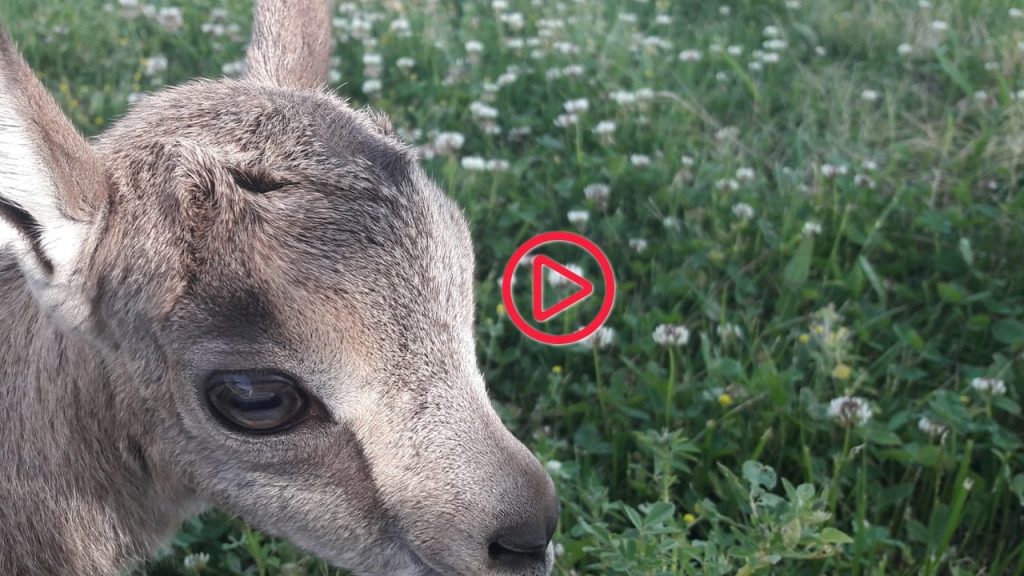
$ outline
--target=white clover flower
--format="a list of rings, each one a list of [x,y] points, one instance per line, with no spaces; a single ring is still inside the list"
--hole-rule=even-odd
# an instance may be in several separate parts
[[[636,167],[646,167],[651,164],[651,160],[650,156],[643,154],[631,154],[629,158],[631,164]]]
[[[396,60],[396,66],[402,70],[407,71],[413,68],[416,64],[414,59],[410,57],[401,57]]]
[[[726,48],[726,53],[732,56],[737,57],[743,54],[743,47],[738,45],[731,45]]]
[[[155,19],[158,24],[167,31],[172,33],[177,31],[182,27],[184,22],[181,8],[173,6],[167,6],[161,8],[157,11]]]
[[[795,10],[799,9],[801,5],[799,0],[787,0],[785,3],[786,7],[791,10]]]
[[[743,335],[742,329],[737,325],[730,323],[722,323],[717,326],[716,331],[720,339],[727,342],[736,339],[741,339]]]
[[[931,22],[930,26],[932,30],[939,32],[943,32],[948,30],[948,24],[944,21],[936,20]]]
[[[779,62],[781,58],[779,54],[775,52],[771,52],[765,53],[761,52],[757,56],[762,63],[770,64],[774,64]]]
[[[197,572],[204,570],[208,566],[210,559],[210,555],[204,552],[197,553],[192,553],[185,556],[183,560],[183,568]]]
[[[919,419],[918,424],[919,430],[929,436],[936,437],[941,437],[945,435],[947,431],[947,427],[937,422],[933,421],[927,417],[924,416]]]
[[[145,59],[145,67],[144,74],[149,77],[154,77],[159,75],[166,71],[168,67],[168,61],[167,57],[161,54],[158,54]]]
[[[381,65],[383,61],[383,59],[381,55],[377,53],[367,53],[363,55],[362,62],[364,66],[377,67]]]
[[[1024,16],[1024,12],[1019,8],[1014,7],[1009,9],[1008,14],[1010,18],[1018,19]]]
[[[681,222],[679,218],[672,216],[668,216],[662,219],[662,223],[663,227],[667,230],[672,230],[677,231],[681,229]]]
[[[567,127],[575,125],[578,123],[578,116],[575,114],[560,114],[554,122],[556,126],[563,127]]]
[[[930,0],[918,0],[918,7],[922,9],[927,9],[931,7],[932,6]]]
[[[900,43],[897,48],[897,53],[901,56],[906,56],[910,55],[913,51],[913,46],[908,43]]]
[[[752,219],[755,213],[754,208],[748,204],[743,202],[732,205],[732,211],[735,216],[745,221]]]
[[[848,174],[848,168],[845,164],[835,165],[827,163],[821,165],[820,170],[822,175],[826,178],[834,178],[838,176],[842,176]]]
[[[573,78],[577,78],[581,77],[585,73],[585,69],[583,65],[577,64],[571,64],[573,65],[568,65],[562,69],[562,74],[567,77]]]
[[[854,177],[854,184],[862,188],[869,189],[873,189],[876,187],[876,183],[874,179],[867,175],[862,173],[857,173]]]
[[[695,62],[699,61],[704,57],[701,51],[694,49],[688,49],[681,52],[678,57],[680,61],[685,62]]]
[[[801,234],[806,237],[811,237],[819,235],[822,231],[822,227],[820,223],[813,221],[808,221],[804,223]]]
[[[723,16],[727,16],[731,14],[731,7],[727,5],[724,5],[719,7],[719,14]]]
[[[741,167],[736,170],[735,176],[737,180],[742,181],[751,181],[755,179],[756,173],[754,169],[749,167]]]
[[[629,238],[628,243],[629,247],[635,252],[639,254],[645,252],[648,248],[648,240],[641,238]]]
[[[695,164],[695,160],[691,156],[685,155],[680,156],[680,162],[682,166],[687,167],[693,167]]]
[[[555,460],[550,460],[545,463],[545,467],[549,473],[553,475],[557,475],[561,471],[562,467],[562,462]]]
[[[727,192],[734,192],[740,189],[740,184],[738,180],[732,179],[721,179],[715,182],[715,188],[720,191]]]
[[[616,123],[613,121],[606,120],[598,123],[593,129],[594,133],[600,136],[608,136],[614,133],[616,129]]]
[[[461,149],[465,142],[465,138],[463,134],[456,132],[440,132],[435,135],[433,139],[433,147],[436,153],[442,154]]]
[[[767,50],[775,52],[781,51],[787,48],[788,44],[785,40],[779,39],[772,39],[764,42],[763,47]]]
[[[977,377],[971,380],[970,386],[977,391],[994,395],[1005,395],[1006,391],[1005,382],[1001,379]]]
[[[635,23],[639,20],[636,14],[629,12],[622,12],[618,14],[618,19],[623,22],[628,23]]]
[[[371,21],[357,17],[353,17],[351,21],[350,28],[352,35],[357,38],[365,40],[369,39],[373,31],[373,24]]]
[[[872,172],[878,170],[878,165],[876,161],[869,159],[867,159],[862,162],[861,167],[866,171]]]
[[[655,23],[659,25],[670,25],[672,22],[672,17],[666,14],[657,14],[655,19]]]
[[[585,112],[589,110],[589,101],[584,98],[566,101],[563,105],[565,112],[569,114],[577,114]]]
[[[564,41],[559,41],[561,42],[556,42],[553,46],[556,51],[564,55],[572,55],[579,54],[580,50],[578,46],[570,42]]]
[[[519,50],[524,48],[525,44],[525,40],[521,38],[515,37],[510,37],[505,40],[505,46],[510,49],[515,50]]]
[[[773,25],[769,25],[764,28],[762,32],[764,36],[771,38],[775,38],[781,36],[781,31],[778,27]]]
[[[752,61],[748,63],[748,69],[752,71],[757,72],[763,70],[763,63],[760,61]]]
[[[525,18],[523,14],[519,12],[514,12],[510,13],[501,14],[500,20],[514,30],[521,30],[525,25]]]
[[[610,196],[611,189],[609,185],[602,183],[593,183],[588,185],[584,189],[584,194],[586,198],[600,205],[605,205],[607,202]]]
[[[878,100],[881,98],[881,94],[877,91],[872,89],[866,89],[861,92],[861,99],[869,102],[873,102]]]
[[[513,83],[518,79],[518,74],[515,72],[510,70],[503,73],[497,78],[497,82],[498,86],[505,86],[509,85]]]
[[[708,49],[709,53],[716,54],[721,53],[723,49],[722,45],[718,43],[713,43],[711,44],[710,44]]]
[[[227,32],[227,28],[225,25],[215,22],[204,22],[200,28],[203,33],[216,37],[223,37]]]
[[[719,141],[729,141],[734,140],[739,137],[739,129],[734,126],[726,126],[715,131],[715,139]]]
[[[392,21],[389,27],[391,31],[396,33],[396,35],[406,37],[411,34],[411,26],[409,21],[404,18],[399,18]]]
[[[484,158],[477,156],[466,156],[461,159],[461,164],[462,168],[471,171],[486,171],[486,161]]]
[[[553,270],[549,269],[547,272],[547,282],[553,287],[561,287],[573,285],[573,282],[568,278]],[[564,266],[571,272],[583,278],[584,274],[582,267],[576,264],[571,263]]]
[[[470,111],[472,116],[477,119],[491,120],[495,119],[499,116],[499,112],[497,109],[482,102],[474,101],[470,106]]]
[[[368,79],[363,83],[362,88],[363,93],[368,94],[372,94],[380,92],[382,88],[382,82],[378,79],[372,78]]]
[[[827,51],[824,47],[819,45],[820,46],[816,46],[814,50],[816,55],[820,57],[824,57],[827,56]]]
[[[633,92],[621,90],[617,90],[610,93],[609,97],[619,105],[627,105],[635,103],[637,100],[637,95]]]
[[[685,326],[681,325],[662,324],[657,326],[652,335],[652,337],[657,345],[664,346],[682,346],[688,344],[690,337],[690,332]]]
[[[467,53],[472,54],[478,54],[482,52],[485,46],[480,42],[476,40],[470,40],[465,43],[465,49]]]
[[[508,9],[509,5],[507,0],[493,0],[491,4],[493,10],[500,12]]]
[[[589,222],[590,216],[588,211],[580,209],[570,210],[567,214],[567,218],[571,224],[578,226],[582,226]]]
[[[601,350],[609,348],[613,344],[617,334],[614,328],[602,326],[596,331],[582,340],[578,343],[580,347],[588,349],[594,349]]]
[[[857,426],[861,426],[867,423],[873,417],[873,412],[870,406],[866,400],[860,397],[854,396],[840,396],[830,401],[829,407],[827,412],[828,416],[844,427]]]
[[[486,162],[485,169],[490,172],[502,172],[507,171],[510,167],[509,161],[502,159],[488,159]]]

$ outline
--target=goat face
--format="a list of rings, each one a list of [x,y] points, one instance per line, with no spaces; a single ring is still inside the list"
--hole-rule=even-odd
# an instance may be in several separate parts
[[[428,179],[382,117],[355,109],[310,84],[316,51],[274,44],[274,34],[300,24],[272,25],[276,18],[293,18],[275,3],[257,4],[257,26],[246,80],[189,83],[145,98],[92,148],[77,136],[28,73],[8,43],[2,64],[0,113],[8,126],[0,162],[29,157],[23,186],[0,188],[5,226],[0,244],[12,246],[39,302],[71,335],[95,346],[113,383],[112,413],[143,440],[145,454],[194,492],[196,500],[226,509],[357,574],[548,574],[552,564],[550,540],[559,512],[553,484],[536,459],[506,430],[490,405],[475,359],[472,249],[467,226],[459,209]]]

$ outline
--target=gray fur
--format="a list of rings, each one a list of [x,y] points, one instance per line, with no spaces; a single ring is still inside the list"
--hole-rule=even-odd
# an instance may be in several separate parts
[[[475,360],[472,246],[462,212],[430,181],[381,116],[352,108],[318,86],[327,67],[327,12],[317,1],[299,2],[308,10],[283,10],[294,3],[259,1],[247,79],[194,82],[149,96],[91,146],[76,133],[0,30],[0,503],[0,574],[112,576],[160,547],[187,516],[214,505],[358,574],[544,575],[552,569],[551,545],[536,561],[498,562],[487,553],[494,539],[552,532],[558,508],[553,483],[530,452],[507,431],[491,407]],[[227,430],[212,418],[198,390],[214,369],[278,368],[297,375],[328,411],[324,418],[279,436],[252,437]],[[289,45],[299,29],[307,38]]]

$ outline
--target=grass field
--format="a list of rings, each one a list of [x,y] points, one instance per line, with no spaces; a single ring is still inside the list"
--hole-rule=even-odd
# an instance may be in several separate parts
[[[560,490],[564,511],[557,535],[557,574],[1024,574],[1024,387],[1024,198],[1018,193],[1024,162],[1024,15],[1008,0],[606,0],[365,0],[337,6],[334,83],[342,95],[388,112],[408,142],[422,148],[425,166],[464,205],[477,241],[480,363],[505,422],[545,461]],[[48,86],[83,130],[93,135],[115,121],[137,94],[196,77],[237,73],[249,30],[249,4],[239,0],[162,3],[37,0],[0,0],[0,15]],[[547,348],[520,336],[500,305],[498,279],[513,248],[537,231],[577,229],[602,246],[615,265],[621,289],[608,329],[586,346]],[[220,514],[189,521],[164,554],[141,574],[336,574],[324,564]]]

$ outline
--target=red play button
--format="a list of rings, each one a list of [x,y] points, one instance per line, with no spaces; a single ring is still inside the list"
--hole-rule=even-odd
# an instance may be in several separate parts
[[[523,334],[532,339],[545,344],[561,346],[577,343],[595,333],[607,320],[614,304],[616,291],[614,273],[609,259],[597,245],[581,235],[566,231],[551,231],[538,234],[519,246],[506,263],[501,284],[503,305],[510,319]],[[601,297],[599,309],[589,321],[585,320],[593,311],[588,312],[585,305],[581,314],[574,310],[567,317],[566,327],[575,322],[582,322],[582,326],[568,333],[558,333],[546,332],[526,319],[517,307],[513,289],[516,272],[521,262],[532,253],[532,276],[531,299],[533,320],[540,324],[559,315],[599,293]],[[574,248],[582,251],[595,262],[600,270],[600,283],[583,277],[579,268],[563,265],[549,256],[536,251],[548,245]],[[574,291],[568,295],[560,291],[558,302],[545,306],[545,278],[551,286],[559,286]]]
[[[589,297],[594,293],[594,284],[551,258],[544,255],[537,255],[534,259],[532,265],[533,288],[532,293],[532,310],[534,318],[539,322],[544,322],[556,316]],[[550,270],[565,280],[576,286],[577,290],[549,307],[545,307],[544,288],[544,276],[545,270]]]

